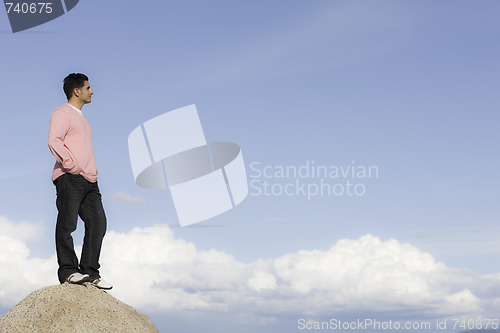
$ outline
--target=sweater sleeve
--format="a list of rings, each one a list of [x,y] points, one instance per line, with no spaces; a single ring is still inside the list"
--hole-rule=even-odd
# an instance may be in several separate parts
[[[57,162],[61,163],[62,167],[66,170],[71,173],[75,172],[78,168],[78,166],[67,147],[64,143],[64,139],[69,129],[70,125],[70,116],[64,112],[56,111],[50,116],[50,121],[48,141],[48,145]]]

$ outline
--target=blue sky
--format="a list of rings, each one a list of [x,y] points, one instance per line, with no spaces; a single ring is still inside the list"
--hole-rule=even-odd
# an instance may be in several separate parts
[[[297,332],[297,318],[401,318],[405,320],[484,317],[497,312],[500,296],[498,177],[498,108],[500,5],[495,1],[200,1],[107,3],[83,0],[68,14],[28,31],[12,34],[6,15],[0,15],[0,83],[2,116],[0,181],[2,188],[0,211],[4,253],[18,249],[31,250],[25,256],[0,259],[2,291],[9,290],[7,272],[15,271],[30,281],[26,266],[47,263],[40,271],[47,273],[42,282],[29,282],[0,299],[2,314],[36,288],[57,283],[54,261],[55,188],[50,181],[53,159],[46,142],[50,112],[65,101],[60,81],[70,72],[85,72],[95,93],[92,103],[82,108],[93,127],[95,152],[109,231],[103,245],[103,275],[117,285],[112,294],[151,316],[160,331],[190,332],[202,327],[209,333],[236,327],[243,332]],[[249,165],[300,167],[308,162],[326,166],[377,166],[378,177],[352,180],[366,187],[363,196],[277,196],[251,195],[233,210],[192,227],[180,228],[169,192],[142,189],[135,185],[128,156],[127,137],[136,126],[164,112],[195,103],[208,141],[229,141],[240,145],[250,181],[255,174]],[[151,287],[135,295],[117,272],[135,276],[140,270]],[[353,256],[355,278],[337,266],[340,254]],[[155,298],[156,287],[179,300],[172,303]],[[378,295],[390,295],[382,307],[363,303],[362,299],[376,303]],[[122,259],[119,244],[129,244],[135,250]],[[271,178],[271,182],[283,185],[297,180]],[[133,266],[144,261],[143,250],[152,263],[146,267]],[[314,298],[321,293],[346,301]],[[168,272],[186,277],[174,283]],[[219,276],[222,267],[238,274]],[[325,280],[314,280],[308,275],[312,270]],[[396,290],[390,288],[402,281],[411,281]],[[83,237],[80,227],[75,236],[76,242]],[[162,243],[173,250],[165,255]],[[442,312],[432,309],[442,302]],[[302,179],[309,184],[319,179]]]

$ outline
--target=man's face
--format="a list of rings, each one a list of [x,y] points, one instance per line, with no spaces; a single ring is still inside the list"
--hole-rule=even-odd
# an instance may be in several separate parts
[[[90,88],[88,81],[85,81],[84,84],[85,85],[81,88],[77,88],[77,96],[79,100],[85,104],[90,103],[91,103],[91,96],[93,95],[93,91]]]

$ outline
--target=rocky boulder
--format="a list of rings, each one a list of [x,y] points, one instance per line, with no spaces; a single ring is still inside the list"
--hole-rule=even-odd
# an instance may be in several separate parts
[[[157,329],[149,318],[132,307],[118,300],[107,293],[87,283],[79,285],[65,283],[60,285],[46,287],[33,292],[0,318],[0,333],[40,333],[61,332],[84,333],[104,332],[111,333],[115,332],[158,333]]]

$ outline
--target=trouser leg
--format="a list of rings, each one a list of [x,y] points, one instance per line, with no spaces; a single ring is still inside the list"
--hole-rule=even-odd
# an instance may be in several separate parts
[[[107,223],[105,214],[102,203],[101,195],[99,191],[97,183],[89,183],[90,189],[82,203],[79,210],[79,214],[85,225],[85,234],[80,263],[80,268],[82,272],[90,275],[91,280],[100,278],[99,269],[100,267],[99,260],[103,238],[106,232],[106,227]]]
[[[76,229],[80,204],[84,195],[84,190],[79,186],[73,182],[69,175],[65,174],[57,178],[54,182],[57,192],[56,204],[58,211],[55,236],[56,240],[56,250],[58,263],[59,267],[58,272],[58,278],[60,283],[64,283],[67,277],[72,274],[79,271],[78,263],[78,259],[75,253],[73,239],[71,235]]]

